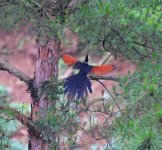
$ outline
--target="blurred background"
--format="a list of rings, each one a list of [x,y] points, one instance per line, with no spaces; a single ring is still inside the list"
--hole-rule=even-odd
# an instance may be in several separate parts
[[[73,0],[69,1],[51,1],[47,0],[43,1],[33,0],[24,1],[12,0],[1,0],[0,5],[0,57],[32,78],[34,77],[35,64],[38,47],[36,41],[39,37],[44,36],[55,37],[60,43],[59,55],[64,54],[68,54],[78,58],[78,60],[83,61],[87,53],[90,59],[89,64],[93,65],[112,64],[117,67],[110,75],[116,78],[120,78],[120,83],[112,80],[103,80],[102,82],[105,86],[96,81],[91,81],[93,93],[89,95],[86,101],[87,109],[82,108],[80,113],[74,111],[68,112],[70,117],[65,116],[65,122],[61,123],[69,130],[71,126],[68,121],[75,124],[77,122],[82,128],[77,128],[74,133],[70,132],[61,133],[60,137],[65,141],[65,148],[72,150],[107,150],[105,147],[113,149],[115,147],[117,150],[124,149],[128,150],[140,146],[139,150],[144,150],[143,145],[159,145],[156,138],[161,139],[161,120],[162,116],[161,105],[161,58],[162,51],[161,40],[161,6],[159,1],[151,1],[142,0],[138,1],[130,0],[112,0],[102,1],[95,0],[83,2],[82,0],[77,1]],[[7,72],[0,70],[0,106],[4,105],[8,107],[13,108],[30,117],[31,105],[31,100],[30,93],[27,92],[27,86],[17,78]],[[13,118],[3,114],[0,115],[0,148],[10,150],[28,150],[28,129],[18,122]],[[75,72],[71,67],[67,67],[61,59],[59,59],[59,80],[61,81]],[[59,123],[59,119],[62,114],[59,111],[55,122],[50,118],[53,122],[62,127]],[[113,114],[119,110],[115,102],[116,99],[122,109],[119,113]],[[76,107],[84,106],[83,102],[79,102],[80,105]],[[65,5],[61,2],[70,2]],[[75,5],[79,2],[78,6]],[[152,124],[153,122],[157,125]]]
[[[21,70],[26,74],[32,78],[34,75],[35,64],[35,60],[37,49],[35,41],[34,36],[28,27],[21,27],[20,29],[14,30],[9,31],[1,28],[0,33],[0,58],[4,59],[15,67]],[[27,91],[27,86],[17,78],[9,74],[8,72],[0,71],[0,94],[1,102],[8,103],[9,107],[15,108],[28,116],[30,113],[30,106],[31,100],[30,95]],[[70,31],[67,27],[64,31],[67,39],[68,45],[62,45],[62,52],[75,56],[78,60],[83,61],[86,54],[88,53],[90,58],[90,64],[95,65],[101,65],[107,57],[103,55],[103,53],[97,50],[90,52],[88,48],[78,52],[78,37]],[[28,139],[27,129],[15,120],[15,121],[12,120],[7,123],[7,126],[3,126],[3,122],[1,122],[1,133],[8,131],[8,138],[12,140],[11,145],[14,150],[23,150],[27,149]],[[127,60],[121,60],[120,62],[116,60],[112,57],[104,64],[113,64],[117,66],[117,69],[110,74],[116,76],[120,75],[124,75],[128,73],[128,71],[134,71],[135,66]],[[89,95],[88,99],[89,103],[96,103],[96,107],[99,103],[95,100],[103,98],[108,99],[110,96],[105,90],[103,86],[96,81],[92,81],[92,88],[94,92]],[[59,78],[60,80],[65,78],[72,74],[73,69],[66,66],[60,58],[59,65]],[[84,135],[85,140],[87,146],[99,143],[104,144],[105,140],[98,142],[92,138],[89,138],[92,136]],[[104,81],[103,82],[110,91],[117,83],[113,81]],[[83,119],[83,123],[89,120],[87,115],[82,114],[81,118]],[[102,121],[103,117],[96,115],[96,118]]]

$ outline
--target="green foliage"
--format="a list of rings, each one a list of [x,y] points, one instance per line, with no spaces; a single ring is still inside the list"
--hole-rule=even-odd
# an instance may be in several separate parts
[[[112,137],[116,137],[116,143],[114,147],[120,145],[121,149],[140,149],[138,150],[147,149],[153,149],[157,150],[162,148],[161,136],[162,132],[162,125],[161,119],[162,115],[161,110],[162,100],[161,102],[162,92],[162,88],[161,84],[162,82],[162,78],[161,55],[155,55],[155,53],[153,58],[139,63],[139,70],[135,72],[131,75],[122,79],[121,80],[120,86],[122,90],[122,94],[115,94],[120,96],[120,101],[122,98],[122,103],[125,107],[120,116],[114,120],[113,125],[116,130],[113,132]]]
[[[13,119],[13,112],[12,112],[8,110],[4,111],[5,110],[0,110],[0,149],[5,150],[10,150],[8,149],[17,150],[21,150],[23,147],[23,150],[25,150],[24,145],[23,145],[17,141],[12,141],[11,139],[11,135],[17,131],[17,129],[19,126],[18,122]],[[10,93],[10,88],[2,86],[0,86],[0,106],[8,106],[8,102]]]
[[[10,88],[0,85],[0,104],[2,105],[3,103],[3,106],[8,99],[11,91],[10,92]]]
[[[63,28],[68,27],[72,29],[79,37],[83,45],[87,46],[94,50],[99,50],[110,53],[117,58],[125,58],[130,60],[136,64],[137,70],[120,79],[119,86],[114,88],[114,99],[124,108],[115,114],[112,124],[107,128],[102,129],[105,135],[104,138],[109,141],[111,141],[105,149],[114,149],[121,150],[126,149],[141,150],[145,149],[156,150],[162,149],[161,137],[162,133],[162,112],[161,108],[162,104],[162,63],[162,24],[161,5],[159,0],[141,0],[137,1],[131,0],[88,0],[81,4],[76,5],[76,8],[71,10],[64,7],[58,6],[59,2],[50,6],[46,3],[30,0],[20,0],[0,8],[0,16],[2,19],[1,26],[16,25],[23,21],[27,24],[28,22],[32,23],[34,32],[35,30],[38,36],[54,36],[59,42],[63,37]],[[42,127],[46,128],[48,124],[52,125],[52,131],[53,131],[60,135],[67,133],[67,140],[71,145],[75,145],[76,138],[76,134],[79,129],[77,117],[77,111],[74,111],[74,107],[71,106],[73,102],[67,102],[64,96],[62,84],[56,79],[50,79],[52,80],[42,85],[42,94],[48,95],[52,106],[47,111],[47,118],[37,121]],[[83,104],[77,100],[77,107]],[[44,138],[48,140],[47,134],[43,134]],[[68,1],[63,1],[64,5]]]
[[[98,49],[99,45],[101,50],[109,51],[115,55],[120,53],[127,58],[133,59],[135,61],[141,57],[148,57],[150,52],[151,54],[155,48],[157,50],[161,49],[161,44],[159,42],[162,38],[160,33],[162,28],[161,21],[161,6],[159,1],[152,0],[148,1],[142,0],[137,2],[132,0],[121,0],[120,2],[117,0],[110,1],[98,0],[87,1],[82,4],[78,4],[75,11],[71,13],[72,10],[66,7],[67,0],[62,1],[54,3],[54,1],[49,7],[49,4],[45,2],[40,2],[32,0],[25,1],[21,0],[19,1],[12,1],[7,5],[0,7],[2,21],[1,23],[5,25],[11,24],[16,25],[24,23],[28,24],[30,22],[33,26],[33,31],[36,31],[38,37],[47,35],[48,36],[53,36],[59,40],[62,40],[63,36],[63,31],[64,27],[70,27],[73,31],[79,35],[81,41],[86,45],[94,45]],[[8,22],[6,17],[9,17]],[[62,5],[62,8],[58,7]],[[101,43],[103,46],[101,49]]]
[[[137,1],[127,1],[123,0],[119,2],[118,0],[108,1],[102,1],[94,0],[90,1],[79,7],[80,9],[75,13],[71,17],[71,22],[70,26],[79,34],[81,39],[86,43],[94,44],[97,45],[102,43],[105,50],[113,53],[114,54],[120,53],[127,58],[135,60],[139,59],[142,55],[146,57],[155,49],[160,49],[162,45],[158,42],[162,39],[161,35],[159,33],[162,27],[161,24],[161,12],[158,10],[161,8],[160,3],[152,1],[147,1],[144,6],[143,1],[135,2]]]
[[[44,83],[41,88],[42,90],[42,94],[48,95],[48,99],[50,100],[50,105],[51,105],[46,111],[47,114],[45,118],[40,120],[38,120],[35,122],[37,126],[39,126],[42,130],[42,138],[46,141],[50,143],[52,147],[56,146],[57,144],[57,142],[53,141],[51,142],[52,138],[53,140],[53,135],[57,135],[57,137],[62,136],[62,134],[68,133],[67,134],[64,138],[67,138],[68,143],[72,144],[72,146],[75,142],[74,136],[79,127],[78,124],[76,111],[71,108],[70,105],[71,102],[66,100],[65,97],[63,90],[63,82],[58,81],[58,79],[56,78],[51,78],[51,80],[47,82]],[[39,114],[40,113],[45,110],[40,110]]]
[[[49,100],[54,101],[58,100],[63,94],[63,82],[59,82],[57,78],[51,78],[51,80],[44,83],[41,88],[42,90],[41,94],[45,94],[48,95]]]
[[[1,17],[0,27],[3,28],[7,30],[12,29],[18,26],[19,24],[20,26],[20,20],[23,25],[23,23],[27,23],[26,21],[28,18],[28,14],[23,4],[23,0],[19,1],[13,0],[6,2],[8,1],[2,0],[0,3],[2,6],[0,8],[0,19]]]
[[[14,120],[1,118],[1,115],[0,118],[0,149],[5,150],[11,150],[9,149],[16,150],[27,150],[27,147],[24,147],[26,146],[17,141],[12,141],[11,139],[11,135],[17,131],[18,126],[18,122]]]

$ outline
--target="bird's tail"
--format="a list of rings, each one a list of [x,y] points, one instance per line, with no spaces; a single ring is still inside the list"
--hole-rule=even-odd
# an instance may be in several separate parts
[[[87,74],[78,73],[78,74],[70,76],[71,77],[66,78],[64,86],[65,91],[63,91],[67,94],[67,98],[73,100],[71,99],[79,98],[77,99],[82,99],[88,96],[88,90],[91,94],[92,93],[91,84],[91,83],[86,75]]]

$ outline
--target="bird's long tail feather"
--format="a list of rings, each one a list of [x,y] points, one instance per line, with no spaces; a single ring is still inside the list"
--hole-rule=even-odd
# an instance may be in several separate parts
[[[67,98],[70,99],[76,99],[74,98],[82,99],[88,96],[88,90],[91,94],[92,93],[91,84],[91,83],[86,75],[87,74],[78,73],[78,74],[70,76],[71,77],[66,78],[64,86],[65,90],[66,95],[67,93]]]

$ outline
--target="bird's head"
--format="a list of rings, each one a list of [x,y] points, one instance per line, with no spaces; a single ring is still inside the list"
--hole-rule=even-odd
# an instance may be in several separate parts
[[[86,63],[88,63],[89,58],[88,60],[88,54],[87,54],[84,61]]]

